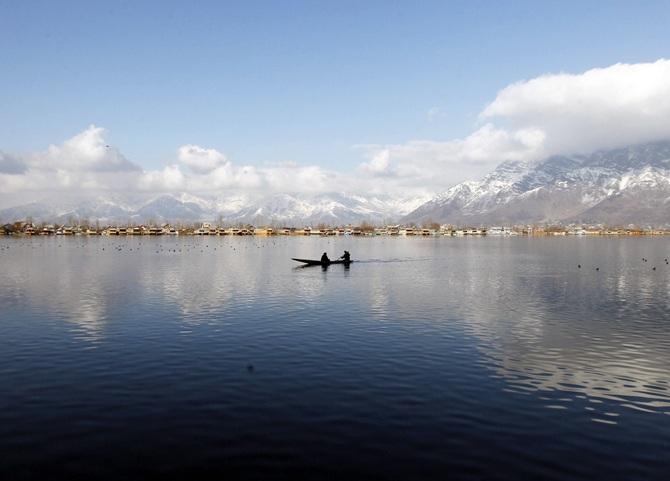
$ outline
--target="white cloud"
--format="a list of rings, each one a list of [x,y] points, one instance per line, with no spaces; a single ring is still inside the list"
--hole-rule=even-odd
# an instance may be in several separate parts
[[[162,192],[167,191],[180,190],[184,188],[187,180],[185,176],[178,165],[169,165],[161,170],[153,171],[144,171],[137,180],[137,189],[141,191],[156,192]]]
[[[414,140],[401,144],[364,146],[368,160],[360,165],[360,172],[377,177],[391,174],[395,178],[390,183],[404,188],[423,186],[430,190],[442,190],[461,181],[480,177],[504,160],[535,160],[554,154],[583,153],[652,141],[670,139],[670,61],[662,59],[652,63],[618,64],[605,68],[593,69],[580,74],[562,74],[546,75],[513,84],[500,91],[495,98],[480,114],[480,119],[486,123],[465,138],[446,141]]]
[[[196,194],[269,194],[277,192],[323,192],[336,190],[354,193],[393,194],[404,197],[441,191],[458,182],[480,177],[506,159],[530,161],[558,153],[574,153],[670,138],[670,60],[659,60],[653,63],[619,64],[578,74],[545,75],[504,87],[480,114],[482,124],[464,138],[441,141],[431,140],[413,140],[403,143],[358,146],[366,159],[354,172],[335,172],[316,165],[298,165],[291,162],[260,166],[237,165],[217,150],[190,144],[181,146],[162,169],[144,170],[128,160],[115,148],[107,143],[104,129],[92,125],[61,144],[49,146],[45,151],[21,155],[0,152],[0,208],[20,199],[44,197],[48,194],[69,192],[151,194],[182,192]],[[439,111],[433,109],[429,115],[438,115]]]
[[[0,174],[22,174],[27,170],[27,166],[25,162],[21,159],[15,156],[0,151]]]
[[[513,84],[500,91],[494,100],[480,113],[483,119],[503,118],[512,130],[532,128],[543,132],[545,136],[544,147],[548,153],[569,153],[586,152],[670,138],[670,60],[661,59],[652,63],[618,64],[605,68],[592,69],[580,74],[564,74],[546,75]]]
[[[228,161],[225,155],[214,149],[208,149],[189,144],[182,146],[178,149],[178,158],[181,163],[191,169],[194,173],[201,174],[207,174],[218,168],[226,165]]]
[[[97,172],[116,172],[138,170],[140,168],[127,160],[118,150],[107,143],[104,137],[106,130],[91,124],[88,128],[59,145],[50,145],[47,150],[28,157],[27,161],[30,166],[38,169],[51,170],[62,170],[84,172],[88,171]]]
[[[398,186],[418,190],[438,191],[449,185],[483,175],[502,161],[507,159],[518,160],[529,160],[542,154],[544,136],[541,131],[530,129],[523,129],[513,132],[498,128],[491,124],[486,124],[465,138],[443,142],[423,140],[412,141],[402,144],[363,146],[371,160],[360,165],[361,172],[376,176],[385,176],[394,177],[388,181]]]
[[[373,146],[370,150],[370,161],[361,164],[361,168],[362,172],[370,174],[374,176],[383,175],[391,175],[392,173],[390,167],[391,149],[386,147],[376,148]]]

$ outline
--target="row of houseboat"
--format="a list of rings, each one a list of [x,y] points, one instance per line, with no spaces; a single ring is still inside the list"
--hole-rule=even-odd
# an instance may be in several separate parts
[[[214,226],[210,223],[203,223],[197,228],[178,228],[170,225],[156,226],[110,226],[103,228],[95,228],[87,226],[61,226],[45,225],[38,227],[32,224],[26,224],[12,230],[9,226],[5,226],[5,233],[9,233],[10,229],[15,233],[26,235],[104,235],[108,236],[173,235],[200,235],[211,236],[234,235],[243,236],[247,235],[268,236],[279,235],[292,236],[327,236],[350,235],[356,236],[377,235],[404,236],[457,235],[486,235],[486,229],[451,229],[445,228],[435,229],[395,226],[388,226],[381,228],[369,228],[347,227],[332,228],[294,227],[228,227]]]
[[[670,230],[646,229],[637,228],[572,227],[530,227],[532,226],[461,228],[445,225],[433,228],[422,228],[409,226],[391,225],[383,227],[339,227],[335,228],[293,227],[256,227],[252,226],[224,227],[205,222],[198,227],[177,227],[167,224],[160,226],[110,226],[103,228],[95,228],[88,226],[65,226],[43,225],[38,227],[31,223],[17,223],[0,227],[0,233],[27,235],[95,235],[118,236],[140,236],[144,235],[155,236],[165,235],[234,236],[272,236],[276,235],[293,236],[335,236],[342,235],[365,236],[515,236],[521,235],[538,236],[555,236],[576,235],[580,236],[597,235],[670,235]]]

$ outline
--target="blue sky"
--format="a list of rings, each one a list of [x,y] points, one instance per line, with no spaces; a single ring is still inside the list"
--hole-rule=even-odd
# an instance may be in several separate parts
[[[479,126],[478,114],[507,84],[546,73],[579,72],[620,62],[649,62],[670,55],[670,2],[476,2],[345,2],[112,2],[0,1],[0,87],[1,97],[0,149],[6,152],[36,151],[69,138],[93,123],[108,129],[108,139],[129,159],[145,168],[158,168],[174,160],[179,145],[194,144],[219,150],[235,162],[252,165],[289,161],[335,169],[351,169],[361,162],[360,144],[398,144],[419,139],[442,141],[466,136]]]

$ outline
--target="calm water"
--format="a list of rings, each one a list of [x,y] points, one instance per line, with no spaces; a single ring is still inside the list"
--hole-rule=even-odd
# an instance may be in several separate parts
[[[119,479],[125,476],[157,477],[179,474],[214,478],[226,475],[252,479],[338,478],[357,479],[670,479],[670,265],[670,239],[384,238],[162,238],[0,238],[0,479],[24,479],[60,476]],[[346,248],[361,262],[352,265],[296,269],[290,256],[317,257],[325,250],[334,258]]]

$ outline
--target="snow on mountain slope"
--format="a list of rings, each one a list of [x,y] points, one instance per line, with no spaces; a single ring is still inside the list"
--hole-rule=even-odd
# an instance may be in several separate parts
[[[255,198],[245,195],[222,195],[213,198],[202,197],[187,193],[167,194],[147,199],[113,199],[102,197],[59,205],[53,202],[37,202],[0,211],[0,221],[11,221],[30,217],[36,220],[67,222],[74,220],[98,220],[102,222],[178,222],[221,221],[231,223],[239,223],[296,225],[324,223],[333,225],[355,223],[366,221],[376,223],[397,221],[399,217],[411,211],[427,199],[421,198],[400,199],[389,196],[367,196],[330,193],[313,195],[284,193]]]
[[[411,208],[413,199],[407,200],[409,207],[403,207],[403,203],[397,199],[381,199],[377,197],[368,197],[330,193],[311,195],[275,194],[250,204],[228,218],[241,222],[248,222],[256,224],[271,223],[283,223],[287,225],[312,224],[324,223],[329,224],[344,224],[368,221],[376,223],[397,220],[403,210],[407,213]]]
[[[416,197],[401,198],[390,195],[363,195],[339,193],[306,194],[280,193],[259,197],[237,193],[201,196],[189,193],[167,194],[149,198],[127,198],[120,194],[86,199],[49,199],[0,211],[0,222],[30,218],[37,220],[68,222],[72,219],[107,222],[189,222],[212,221],[293,226],[323,223],[334,225],[367,221],[375,223],[438,221],[459,224],[479,224],[557,222],[670,225],[670,142],[658,142],[586,155],[553,156],[538,162],[504,162],[481,180],[464,182],[431,199]]]
[[[505,162],[481,180],[461,183],[449,189],[405,216],[404,221],[421,222],[432,220],[443,222],[480,224],[489,223],[518,223],[564,221],[601,222],[622,224],[633,223],[670,224],[670,211],[667,199],[670,195],[670,142],[657,142],[608,151],[600,151],[587,156],[553,156],[536,163]]]

